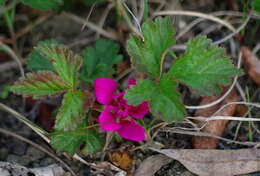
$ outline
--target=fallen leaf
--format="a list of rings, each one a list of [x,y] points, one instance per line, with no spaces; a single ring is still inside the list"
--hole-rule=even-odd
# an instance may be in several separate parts
[[[260,84],[260,60],[246,47],[242,47],[242,49],[241,49],[243,57],[242,57],[245,62],[246,65],[248,69],[248,73],[249,75],[255,83],[256,82],[259,86]]]
[[[158,154],[159,155],[154,155],[147,158],[143,161],[135,172],[134,176],[152,176],[163,166],[168,164],[172,159],[164,155]]]
[[[213,150],[191,149],[167,149],[159,150],[161,149],[149,148],[152,150],[158,152],[167,156],[180,162],[190,171],[200,176],[231,176],[251,173],[255,172],[260,171],[260,149],[251,149],[229,150]]]
[[[113,152],[109,153],[109,158],[112,163],[120,168],[124,170],[126,170],[126,171],[131,169],[133,165],[133,157],[128,153],[130,152],[125,151],[121,152],[119,151],[115,151],[117,152]]]
[[[198,116],[209,117],[214,114],[216,116],[231,116],[235,114],[236,108],[237,105],[230,105],[215,114],[214,113],[221,107],[226,104],[230,102],[238,101],[240,99],[239,98],[235,90],[232,90],[231,92],[220,104],[203,109],[199,109],[194,116]],[[195,135],[192,139],[192,144],[194,148],[199,149],[215,149],[219,143],[219,139],[210,137],[196,136]],[[213,121],[209,121],[202,130],[202,131],[207,132],[214,135],[219,136],[223,135],[224,132],[227,124],[230,121],[226,120],[217,120]],[[214,96],[207,97],[207,96],[202,99],[201,104],[206,104],[212,102],[220,97]],[[194,122],[201,126],[205,123],[202,121],[196,121]],[[226,90],[223,91],[226,92]]]

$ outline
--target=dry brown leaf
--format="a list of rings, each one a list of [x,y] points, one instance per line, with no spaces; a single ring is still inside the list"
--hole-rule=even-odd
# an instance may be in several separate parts
[[[125,151],[121,152],[119,151],[115,151],[117,152],[113,152],[109,153],[109,158],[112,163],[117,166],[124,170],[126,170],[126,171],[131,169],[133,165],[133,157],[128,153],[130,152]]]
[[[158,155],[154,155],[147,158],[143,161],[135,172],[135,176],[152,176],[163,166],[169,163],[172,159],[163,155],[159,154]]]
[[[248,73],[249,75],[255,83],[256,82],[259,86],[260,84],[260,60],[254,55],[252,53],[247,47],[242,47],[241,51],[242,49],[243,58],[248,69]]]
[[[234,89],[229,95],[229,96],[225,98],[226,99],[221,102],[223,103],[207,108],[198,110],[195,115],[198,116],[209,117],[213,114],[216,116],[231,116],[235,114],[236,108],[237,105],[230,105],[225,108],[219,112],[215,114],[213,113],[215,112],[222,106],[230,102],[239,101],[239,97]],[[219,139],[210,137],[196,136],[195,135],[192,139],[192,144],[194,148],[199,149],[215,149],[219,143]],[[202,129],[202,131],[210,133],[217,136],[221,136],[224,132],[227,125],[229,121],[225,120],[217,120],[213,121],[209,121],[207,125]],[[204,97],[201,102],[201,104],[206,104],[211,102],[219,98],[220,97],[213,96],[209,97]],[[202,121],[196,121],[197,124],[202,126],[205,123]],[[225,89],[224,92],[226,91]]]
[[[200,176],[231,176],[251,173],[255,172],[260,171],[260,149],[251,149],[229,150],[212,150],[190,149],[176,149],[178,150],[170,149],[166,149],[162,150],[151,148],[153,150],[163,154],[182,163],[188,170]]]

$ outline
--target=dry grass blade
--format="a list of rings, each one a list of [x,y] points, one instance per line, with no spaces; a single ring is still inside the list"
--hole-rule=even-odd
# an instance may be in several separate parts
[[[216,22],[225,26],[233,32],[237,31],[236,30],[231,24],[226,21],[212,15],[202,13],[198,12],[188,11],[158,11],[160,12],[156,12],[155,11],[154,16],[167,15],[180,15],[184,16],[182,15],[189,16],[194,16],[207,19],[212,21]]]

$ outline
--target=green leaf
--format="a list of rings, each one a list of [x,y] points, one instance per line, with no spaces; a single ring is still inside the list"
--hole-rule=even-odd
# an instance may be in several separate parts
[[[56,95],[62,93],[66,91],[70,88],[68,83],[67,83],[59,77],[59,76],[52,72],[46,71],[40,71],[36,73],[28,73],[25,78],[21,78],[16,82],[14,84],[11,88],[11,91],[17,94],[20,94],[26,96],[32,96],[35,98],[39,98],[47,96],[51,96]]]
[[[203,95],[211,95],[215,94],[220,93],[221,89],[220,84],[229,84],[231,80],[230,78],[235,75],[236,75],[242,72],[235,68],[231,61],[231,59],[226,57],[222,57],[224,50],[218,46],[212,45],[212,41],[204,36],[199,36],[192,40],[187,43],[187,49],[185,53],[178,59],[173,63],[168,73],[168,74],[172,76],[176,79],[190,86],[196,90]]]
[[[85,110],[86,108],[84,106],[86,97],[82,91],[78,90],[79,91],[71,91],[66,93],[63,98],[61,107],[59,109],[56,117],[55,128],[56,130],[60,130],[67,131],[76,129],[79,125],[84,120],[85,116]]]
[[[55,70],[52,65],[52,64],[47,58],[43,56],[36,50],[35,50],[29,55],[27,63],[28,68],[35,72],[42,70],[46,70],[53,71]],[[65,47],[57,41],[55,40],[44,40],[46,41],[41,41],[37,44],[36,48],[43,47],[54,47],[56,46]]]
[[[81,74],[81,78],[86,81],[92,81],[97,78],[100,77],[111,77],[111,76],[114,72],[113,65],[116,64],[122,60],[122,56],[118,54],[120,48],[118,44],[112,41],[108,40],[98,40],[95,45],[95,48],[91,47],[86,48],[83,52],[83,60],[84,58],[83,64],[83,68]]]
[[[10,85],[3,85],[2,90],[0,92],[0,99],[6,99],[9,95],[9,94],[11,87]]]
[[[255,12],[256,11],[258,13],[260,13],[260,0],[252,0],[252,6]]]
[[[71,85],[71,88],[75,89],[77,87],[78,81],[79,73],[78,73],[82,63],[82,57],[77,55],[74,55],[73,52],[68,49],[64,47],[56,46],[52,47],[46,46],[40,46],[36,48],[37,49],[35,50],[42,54],[41,55],[47,58],[51,61],[53,66],[55,70],[60,76],[63,79]]]
[[[54,11],[58,9],[62,4],[63,6],[63,0],[22,0],[20,1],[26,5],[31,6],[33,8],[43,10],[54,10]]]
[[[181,95],[176,91],[177,85],[177,83],[170,79],[165,76],[163,76],[161,80],[157,83],[155,83],[149,80],[145,80],[139,81],[137,85],[135,86],[131,86],[129,90],[126,91],[126,95],[124,97],[128,102],[129,104],[136,105],[140,104],[143,101],[148,101],[151,109],[151,112],[156,116],[162,116],[163,120],[168,121],[166,122],[171,122],[174,120],[182,120],[186,114],[184,106],[181,101]]]
[[[144,41],[139,37],[133,34],[127,42],[127,50],[131,58],[132,63],[135,68],[139,71],[148,74],[152,77],[156,78],[159,77],[162,72],[162,67],[165,55],[167,54],[168,50],[171,46],[175,44],[175,40],[172,36],[176,33],[172,25],[172,19],[168,17],[167,18],[163,18],[157,17],[154,22],[150,20],[146,21],[142,26],[142,30],[144,37]]]
[[[0,0],[0,5],[3,5],[5,2],[5,0]]]
[[[97,152],[102,150],[104,142],[97,132],[93,129],[87,129],[83,127],[84,128],[79,128],[73,131],[61,131],[55,134],[55,132],[51,138],[51,145],[59,151],[62,152],[66,152],[70,154],[71,155],[75,154],[80,148],[84,143],[83,153],[88,154],[93,154]]]

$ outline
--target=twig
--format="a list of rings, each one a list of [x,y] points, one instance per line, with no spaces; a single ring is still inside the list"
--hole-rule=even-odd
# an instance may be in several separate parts
[[[228,40],[234,36],[238,33],[246,26],[249,21],[251,17],[252,12],[250,12],[243,24],[230,34],[223,38],[213,43],[213,44],[217,45],[224,42]]]
[[[152,15],[156,16],[165,15],[179,15],[190,16],[194,16],[203,18],[216,22],[225,26],[229,29],[234,32],[236,31],[234,27],[229,23],[226,21],[216,17],[212,15],[202,13],[198,12],[188,11],[158,11],[160,12],[156,12]]]
[[[186,118],[194,120],[205,121],[205,122],[217,120],[228,120],[239,121],[243,121],[260,122],[260,118],[246,118],[242,117],[226,116],[215,116],[207,117],[197,116],[195,117],[186,117]]]
[[[53,158],[57,161],[61,163],[66,169],[72,173],[72,175],[76,176],[76,175],[72,169],[63,161],[59,158],[55,156],[55,155],[44,148],[38,144],[19,135],[4,129],[0,128],[0,132],[8,136],[11,136],[20,140],[31,145],[41,151],[47,154]]]
[[[180,31],[180,33],[176,35],[176,38],[177,40],[181,37],[196,25],[201,22],[205,20],[207,20],[203,18],[199,18],[195,20],[190,23],[190,24]],[[218,16],[225,16],[223,15],[232,16],[240,16],[238,17],[244,16],[244,14],[240,12],[234,11],[216,11],[218,12],[214,12],[209,15]],[[256,19],[260,19],[260,15],[258,15],[252,14],[252,18]]]
[[[256,142],[241,142],[233,140],[228,139],[223,137],[217,136],[209,133],[203,132],[197,132],[193,131],[195,132],[180,130],[176,130],[169,128],[164,128],[166,129],[161,129],[161,131],[169,132],[174,133],[189,135],[196,136],[210,137],[215,138],[231,143],[240,144],[238,145],[252,146],[256,146],[260,144]]]
[[[32,23],[29,24],[21,30],[17,32],[16,36],[16,40],[17,39],[21,37],[30,31],[38,25],[42,23],[48,19],[52,16],[54,15],[51,13],[50,13],[42,16],[41,16]]]
[[[230,102],[224,105],[213,114],[212,116],[217,113],[224,109],[225,108],[230,105],[232,105],[237,104],[235,105],[239,104],[242,105],[240,104],[252,106],[259,108],[260,108],[260,104],[258,103],[243,102]]]
[[[95,24],[92,23],[88,21],[87,22],[82,18],[70,13],[63,13],[63,15],[73,20],[78,23],[82,24],[86,24],[86,26],[95,31],[98,33],[99,33],[105,37],[106,37],[113,40],[118,40],[118,37],[113,33],[107,31],[101,28]]]
[[[34,131],[48,143],[50,143],[50,139],[47,137],[48,133],[39,127],[28,120],[22,115],[14,110],[5,105],[1,103],[0,104],[0,110],[2,110],[11,114],[15,117],[20,121],[27,125],[29,127]],[[97,169],[98,168],[94,165],[96,164],[89,163],[83,159],[77,154],[75,154],[74,153],[73,158],[87,165],[92,167],[93,168]]]
[[[11,69],[13,69],[19,67],[18,63],[15,61],[11,61],[9,62],[1,63],[0,66],[0,73],[3,73]],[[25,61],[24,60],[20,61],[22,62],[23,65]]]
[[[1,48],[9,54],[17,63],[18,64],[21,76],[24,77],[24,70],[21,62],[19,58],[10,47],[6,45],[0,41],[0,48]]]

